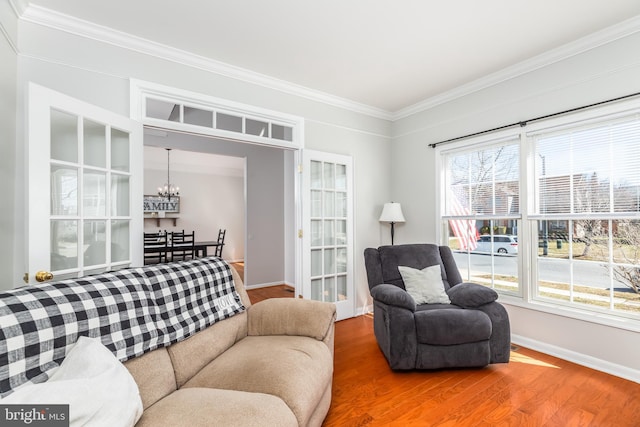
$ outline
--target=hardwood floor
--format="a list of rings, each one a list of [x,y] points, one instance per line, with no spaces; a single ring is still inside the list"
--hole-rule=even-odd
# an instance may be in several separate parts
[[[238,273],[241,279],[244,280],[244,262],[236,262],[234,263],[230,263],[231,266],[235,268],[235,269]]]
[[[634,383],[521,347],[513,353],[509,364],[492,365],[483,369],[446,370],[431,372],[394,372],[390,370],[379,349],[373,335],[373,319],[368,315],[336,323],[334,388],[332,405],[324,426],[384,426],[388,425],[411,426],[618,426],[640,426],[640,384]]]
[[[623,427],[640,426],[640,384],[629,381],[521,347],[512,353],[511,363],[494,365],[481,369],[467,369],[413,372],[391,372],[373,336],[373,320],[369,315],[336,322],[333,395],[332,406],[324,423],[324,427],[343,426],[544,426],[556,427],[592,426]],[[249,290],[250,300],[269,297],[271,288]],[[282,295],[281,290],[273,289],[273,295]]]
[[[248,291],[249,296],[252,303],[253,304],[266,299],[273,298],[293,298],[295,294],[294,292],[294,288],[286,285],[276,285],[278,286],[273,286],[262,288],[253,289]]]
[[[294,297],[294,288],[283,284],[283,285],[272,286],[248,290],[248,292],[251,302],[254,303],[270,298],[279,298]],[[238,263],[230,263],[236,270],[243,281],[244,279],[244,265],[243,261]]]

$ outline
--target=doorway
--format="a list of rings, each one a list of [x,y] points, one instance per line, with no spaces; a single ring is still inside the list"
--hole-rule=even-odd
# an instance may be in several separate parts
[[[298,297],[334,302],[339,306],[339,319],[353,316],[355,296],[353,277],[353,202],[352,159],[339,158],[335,154],[315,152],[304,149],[305,127],[304,118],[293,115],[148,82],[131,80],[131,118],[140,121],[146,128],[161,132],[171,131],[181,134],[180,144],[174,147],[195,152],[210,152],[219,143],[231,152],[218,153],[246,157],[246,243],[247,287],[269,286],[282,283],[294,285]],[[257,154],[239,154],[233,150],[255,150]],[[267,185],[271,179],[278,184]],[[314,197],[313,203],[306,204]]]
[[[219,228],[227,228],[223,258],[230,262],[244,261],[245,265],[244,281],[247,288],[269,286],[284,283],[293,286],[295,282],[287,280],[287,270],[294,271],[294,266],[286,255],[289,244],[285,240],[287,236],[293,236],[295,223],[285,221],[295,215],[294,193],[286,191],[285,181],[292,175],[292,156],[282,149],[226,140],[209,136],[146,128],[144,134],[145,194],[156,194],[158,186],[165,184],[167,163],[165,148],[171,148],[170,167],[172,184],[180,186],[180,213],[175,215],[177,225],[173,226],[173,218],[161,220],[160,229],[196,231],[196,239],[215,240]],[[145,219],[145,231],[158,231],[158,224],[155,219]],[[224,225],[220,222],[217,226],[215,221],[227,221]]]
[[[205,153],[197,153],[174,148],[175,142],[167,141],[170,154],[166,149],[147,145],[143,149],[144,167],[144,197],[157,195],[158,188],[166,184],[168,169],[170,173],[170,183],[178,187],[179,212],[161,213],[162,217],[156,212],[152,213],[145,212],[144,227],[145,233],[154,233],[160,231],[194,231],[196,241],[217,241],[219,230],[226,230],[223,258],[230,262],[244,261],[245,231],[245,158]],[[217,203],[222,199],[226,203]]]

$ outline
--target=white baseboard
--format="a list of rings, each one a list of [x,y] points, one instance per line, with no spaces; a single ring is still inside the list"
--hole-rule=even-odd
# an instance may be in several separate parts
[[[290,286],[292,286],[283,281],[279,281],[277,282],[265,283],[249,285],[245,285],[245,289],[249,290],[250,289],[255,289],[268,287],[282,285],[284,284]]]
[[[518,345],[563,359],[577,364],[638,383],[640,383],[640,370],[630,368],[566,349],[528,338],[516,335],[512,335],[512,342]]]
[[[358,316],[365,315],[371,313],[373,313],[373,305],[368,305],[364,306],[356,308],[356,310],[355,315]]]

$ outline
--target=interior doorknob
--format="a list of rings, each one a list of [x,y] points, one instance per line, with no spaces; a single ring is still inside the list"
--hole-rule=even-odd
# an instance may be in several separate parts
[[[53,279],[54,275],[50,272],[44,271],[38,271],[35,276],[37,282],[44,282]]]

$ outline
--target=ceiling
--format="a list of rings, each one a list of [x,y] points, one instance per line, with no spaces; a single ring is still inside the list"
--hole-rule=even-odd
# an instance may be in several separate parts
[[[198,152],[197,153],[176,149],[172,149],[169,155],[170,173],[176,172],[225,176],[244,177],[245,158]],[[167,171],[167,152],[165,148],[144,145],[144,163],[145,169],[163,171]]]
[[[562,50],[565,57],[608,40],[597,34],[611,33],[611,27],[640,22],[640,0],[459,0],[455,1],[429,0],[269,0],[191,0],[182,2],[165,0],[121,0],[99,1],[73,0],[13,0],[25,11],[30,4],[42,12],[45,8],[102,26],[165,45],[320,93],[390,113],[395,113],[500,73],[505,76],[523,69],[522,64],[528,63],[535,69],[534,59],[559,60],[557,51],[568,44],[573,48]]]

